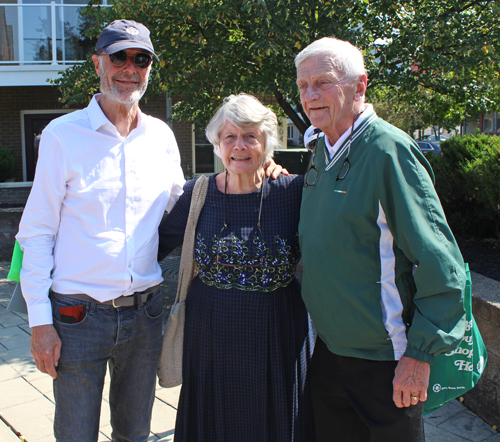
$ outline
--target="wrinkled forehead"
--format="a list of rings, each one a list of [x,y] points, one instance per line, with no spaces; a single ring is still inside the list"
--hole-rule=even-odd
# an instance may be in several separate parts
[[[338,80],[343,79],[344,75],[338,68],[338,63],[331,53],[324,53],[322,54],[312,55],[301,62],[297,68],[297,80],[309,78],[316,78],[325,77],[334,78]]]

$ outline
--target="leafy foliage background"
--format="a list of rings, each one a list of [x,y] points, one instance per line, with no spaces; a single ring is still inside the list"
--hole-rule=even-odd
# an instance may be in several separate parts
[[[295,82],[294,58],[299,51],[313,41],[324,36],[334,36],[351,42],[363,51],[369,76],[368,98],[390,105],[392,109],[418,113],[419,124],[437,124],[446,128],[453,127],[466,116],[493,109],[500,103],[500,4],[499,0],[471,1],[441,0],[206,0],[120,0],[112,8],[104,8],[91,1],[87,9],[88,37],[96,38],[105,24],[120,18],[135,19],[150,28],[155,49],[161,60],[153,69],[147,96],[167,92],[177,100],[174,109],[176,119],[205,124],[226,95],[243,91],[261,96],[273,97],[275,107],[290,118],[303,133],[310,123],[302,110]],[[86,103],[99,88],[92,64],[87,61],[66,71],[61,79],[54,82],[60,86],[65,104]]]

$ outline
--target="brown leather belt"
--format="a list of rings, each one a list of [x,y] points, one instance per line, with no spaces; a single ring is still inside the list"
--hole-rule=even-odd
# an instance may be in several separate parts
[[[94,301],[100,305],[107,305],[115,307],[113,308],[124,307],[128,307],[133,306],[137,304],[142,304],[149,301],[157,291],[160,287],[160,285],[156,285],[145,290],[141,292],[136,292],[131,295],[123,296],[110,300],[103,302],[98,301],[91,297],[85,294],[62,294],[53,292],[59,296],[60,296],[83,301],[88,302]]]

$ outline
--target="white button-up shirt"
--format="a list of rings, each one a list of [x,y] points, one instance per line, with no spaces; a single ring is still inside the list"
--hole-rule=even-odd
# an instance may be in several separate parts
[[[51,303],[48,297],[49,287],[61,294],[84,293],[101,302],[144,290],[161,282],[161,270],[157,262],[158,236],[157,229],[165,210],[170,211],[182,192],[184,181],[177,144],[170,128],[162,121],[139,112],[137,127],[124,139],[101,111],[97,94],[86,109],[80,110],[54,120],[43,130],[36,173],[31,193],[24,211],[17,238],[24,252],[21,280],[21,288],[27,303],[30,327],[52,323]]]

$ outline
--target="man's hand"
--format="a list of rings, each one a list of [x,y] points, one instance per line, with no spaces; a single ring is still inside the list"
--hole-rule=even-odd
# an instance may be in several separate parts
[[[54,380],[57,376],[56,368],[60,357],[61,341],[55,329],[51,323],[46,325],[36,326],[32,328],[31,341],[31,352],[37,367],[42,373],[48,373]]]
[[[289,172],[280,165],[276,164],[273,159],[270,159],[269,161],[264,164],[265,173],[266,177],[268,177],[272,175],[272,178],[275,179],[281,174],[288,176]]]
[[[430,368],[430,364],[413,359],[408,357],[402,356],[397,365],[393,382],[393,400],[398,408],[408,407],[411,405],[416,405],[421,401],[427,400],[427,389],[429,384]]]

